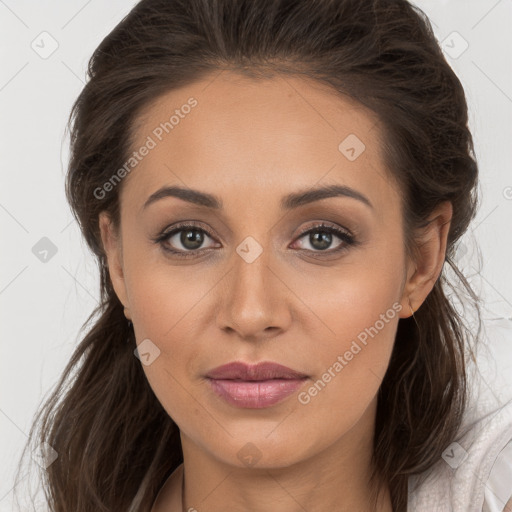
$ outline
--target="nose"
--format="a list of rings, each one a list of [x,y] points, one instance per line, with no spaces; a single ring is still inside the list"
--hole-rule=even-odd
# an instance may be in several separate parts
[[[241,256],[237,253],[234,254],[232,270],[224,277],[222,284],[218,289],[219,295],[219,308],[217,314],[217,323],[220,328],[229,333],[236,332],[240,338],[249,341],[254,341],[271,338],[288,329],[291,321],[291,316],[289,300],[290,296],[289,289],[280,277],[277,267],[272,261],[269,250],[265,249],[254,261]]]

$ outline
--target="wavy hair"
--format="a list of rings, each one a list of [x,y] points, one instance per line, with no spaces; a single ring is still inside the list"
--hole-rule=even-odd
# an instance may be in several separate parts
[[[303,76],[326,85],[375,112],[384,128],[381,141],[388,173],[400,187],[403,204],[405,252],[414,257],[417,246],[416,230],[426,225],[427,218],[442,201],[451,201],[453,208],[445,261],[440,277],[414,317],[400,319],[390,363],[379,391],[374,440],[372,481],[389,485],[394,512],[406,511],[408,478],[430,469],[459,432],[467,400],[467,355],[472,353],[472,338],[463,316],[455,307],[448,288],[467,292],[478,310],[478,299],[454,260],[458,242],[477,212],[477,166],[463,87],[442,53],[426,14],[405,0],[141,0],[104,39],[89,60],[87,82],[73,106],[69,120],[71,154],[66,179],[66,195],[87,244],[96,257],[99,269],[101,302],[81,328],[84,333],[60,379],[35,416],[28,443],[50,445],[59,456],[42,474],[45,496],[52,512],[149,511],[164,481],[183,460],[178,427],[159,403],[148,383],[138,359],[133,354],[136,343],[110,279],[98,224],[99,213],[106,210],[119,227],[119,195],[122,183],[99,201],[94,194],[130,156],[138,118],[160,95],[222,70],[232,70],[257,80],[280,74]],[[464,286],[458,288],[449,278],[447,271]]]

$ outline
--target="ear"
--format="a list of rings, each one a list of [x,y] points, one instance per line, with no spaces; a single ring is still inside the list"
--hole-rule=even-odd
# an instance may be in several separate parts
[[[105,210],[99,214],[99,227],[104,251],[106,256],[110,278],[117,296],[125,308],[129,308],[129,302],[127,296],[123,268],[122,243],[120,234],[115,230],[109,214]]]
[[[411,307],[414,313],[419,308],[433,288],[441,272],[445,259],[448,233],[450,228],[453,210],[451,202],[445,201],[439,205],[429,218],[427,226],[420,228],[416,235],[417,243],[416,256],[414,261],[410,260],[408,264],[408,274],[401,299],[402,311],[401,318],[411,317]]]

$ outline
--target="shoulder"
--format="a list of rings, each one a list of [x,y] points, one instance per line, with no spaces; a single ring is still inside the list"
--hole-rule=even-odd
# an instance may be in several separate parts
[[[182,508],[181,497],[181,487],[183,475],[183,463],[176,468],[166,481],[160,490],[150,512],[181,512]]]
[[[504,512],[505,505],[512,499],[512,399],[496,410],[467,427],[464,434],[456,439],[444,450],[441,460],[425,474],[409,477],[409,492],[408,509],[417,512],[441,512],[445,511],[464,512]]]
[[[512,486],[512,373],[511,368],[504,368],[512,365],[512,332],[509,327],[506,334],[507,342],[504,353],[498,354],[499,350],[489,352],[490,345],[482,348],[477,365],[468,374],[470,393],[466,412],[458,435],[444,451],[439,461],[426,472],[409,478],[409,487],[408,510],[418,512],[512,512]],[[498,341],[493,335],[492,340]]]
[[[495,460],[489,475],[484,491],[484,503],[483,512],[512,512],[512,438],[501,451]],[[506,503],[506,509],[503,508]]]

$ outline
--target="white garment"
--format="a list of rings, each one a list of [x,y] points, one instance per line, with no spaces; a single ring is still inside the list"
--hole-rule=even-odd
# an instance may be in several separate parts
[[[503,512],[505,506],[512,497],[512,321],[501,319],[497,322],[489,321],[484,327],[488,334],[483,338],[489,340],[478,351],[477,364],[470,367],[469,378],[470,396],[467,409],[458,435],[443,453],[442,457],[436,465],[423,474],[409,478],[408,512]]]

